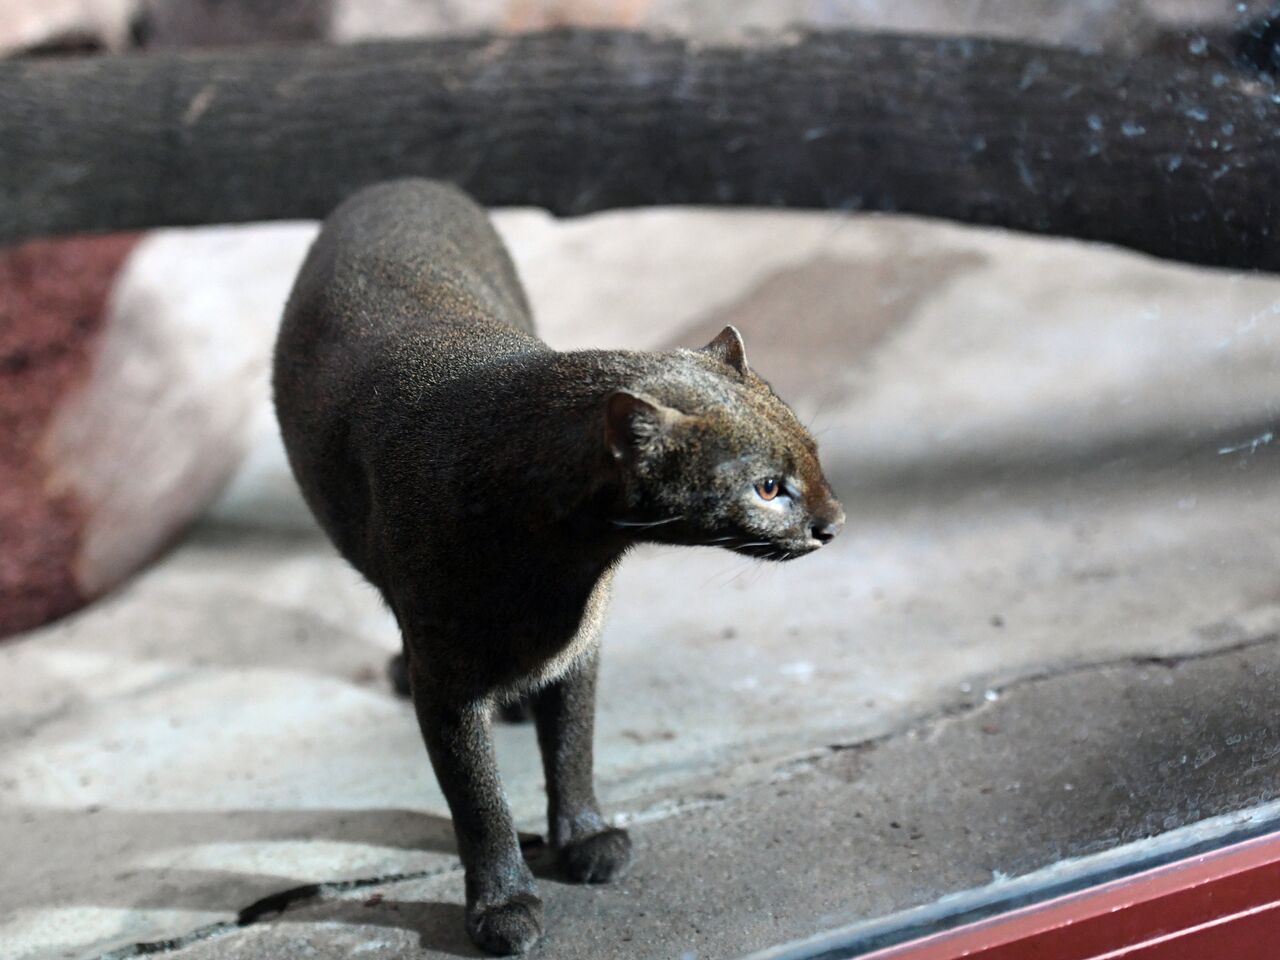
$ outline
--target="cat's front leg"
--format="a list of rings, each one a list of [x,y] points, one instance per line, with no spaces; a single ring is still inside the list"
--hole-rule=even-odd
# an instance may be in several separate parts
[[[414,672],[413,693],[418,720],[438,779],[450,807],[459,851],[465,870],[467,931],[474,943],[488,952],[502,955],[522,953],[535,944],[542,934],[542,903],[537,895],[532,875],[526,864],[500,783],[490,735],[489,704],[483,700],[457,704],[433,686],[431,678]]]
[[[631,859],[631,841],[626,831],[608,826],[600,811],[593,787],[593,737],[598,650],[594,648],[571,671],[539,691],[532,702],[546,778],[550,837],[562,870],[574,882],[601,883],[615,879],[625,870]]]

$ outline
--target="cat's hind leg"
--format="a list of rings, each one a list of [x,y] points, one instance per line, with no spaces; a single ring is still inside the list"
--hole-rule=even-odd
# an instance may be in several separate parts
[[[517,699],[501,703],[495,710],[496,717],[503,722],[511,724],[521,724],[531,722],[534,718],[534,710],[532,698],[523,696]]]
[[[390,658],[387,665],[387,671],[388,679],[394,692],[400,697],[407,698],[411,696],[411,689],[407,657],[407,653],[403,650]]]

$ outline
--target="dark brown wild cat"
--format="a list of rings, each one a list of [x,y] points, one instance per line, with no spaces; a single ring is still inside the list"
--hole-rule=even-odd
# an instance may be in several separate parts
[[[550,840],[568,879],[603,883],[619,875],[630,859],[630,839],[601,816],[592,784],[592,745],[598,633],[614,567],[629,547],[640,542],[718,546],[764,559],[785,560],[812,552],[838,534],[844,514],[824,478],[813,439],[747,363],[739,334],[729,327],[702,350],[555,352],[538,339],[512,263],[482,209],[449,185],[406,179],[363,189],[327,219],[296,280],[275,349],[274,396],[291,464],[311,509],[343,555],[382,592],[402,630],[405,664],[424,740],[452,815],[466,878],[467,928],[476,944],[494,953],[523,952],[542,934],[542,911],[497,775],[489,728],[492,704],[529,695],[546,772]]]

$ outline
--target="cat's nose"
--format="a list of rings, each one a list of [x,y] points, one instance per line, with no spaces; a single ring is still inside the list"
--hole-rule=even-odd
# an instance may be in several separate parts
[[[824,544],[831,542],[841,530],[843,526],[843,521],[817,521],[811,529],[812,536],[820,542]]]

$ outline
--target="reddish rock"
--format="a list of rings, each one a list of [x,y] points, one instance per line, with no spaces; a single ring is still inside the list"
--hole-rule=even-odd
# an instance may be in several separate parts
[[[33,626],[76,608],[85,600],[73,571],[86,517],[75,494],[54,487],[42,444],[61,404],[83,384],[90,371],[94,344],[105,326],[106,303],[114,277],[139,238],[130,234],[35,241],[0,252],[0,636]]]

